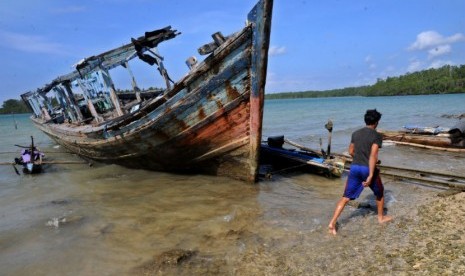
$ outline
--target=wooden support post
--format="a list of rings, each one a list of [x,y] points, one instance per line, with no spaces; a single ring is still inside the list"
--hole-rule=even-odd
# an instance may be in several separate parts
[[[59,87],[54,87],[53,89],[61,107],[64,110],[62,111],[69,114],[71,113],[69,107],[69,106],[67,103],[67,99],[64,93],[63,88]]]
[[[71,107],[74,112],[76,116],[77,121],[82,122],[83,120],[83,116],[75,99],[74,95],[72,91],[70,82],[66,82],[62,84],[65,88],[65,94],[67,97],[71,105]]]
[[[80,79],[77,80],[79,86],[82,91],[88,106],[89,110],[96,121],[97,122],[103,122],[103,118],[100,116],[98,114],[95,109],[95,108],[91,99],[87,93],[86,89]]]
[[[166,91],[172,90],[171,89],[170,79],[167,72],[167,71],[164,66],[163,61],[163,57],[158,53],[158,49],[156,47],[149,51],[156,57],[158,65],[160,74],[161,74],[165,81],[166,87]]]
[[[51,117],[46,107],[41,107],[42,115],[43,119],[46,121],[50,121],[51,119]]]
[[[65,101],[63,102],[62,102],[64,110],[72,121],[77,121],[76,115],[74,113],[71,106],[72,105],[68,96],[63,87],[54,87],[55,91],[58,92],[59,95],[61,95],[61,99]]]
[[[46,96],[47,95],[39,94],[39,97],[40,95],[42,101],[45,105],[47,112],[48,115],[49,113],[49,111],[53,110],[53,109],[49,100]]]
[[[123,66],[127,69],[129,73],[131,78],[131,82],[133,89],[133,90],[136,95],[137,101],[140,102],[141,102],[140,91],[139,87],[137,85],[135,78],[131,69],[130,69],[128,61],[126,61]]]
[[[36,117],[40,116],[41,114],[40,108],[38,106],[37,100],[34,95],[33,97],[28,99],[29,104],[32,108],[34,111],[34,115],[35,113]]]
[[[110,90],[110,97],[111,101],[113,104],[118,115],[118,116],[122,116],[124,114],[119,101],[118,97],[117,97],[115,88],[112,80],[109,74],[108,70],[101,68],[101,75],[103,78],[105,86]]]

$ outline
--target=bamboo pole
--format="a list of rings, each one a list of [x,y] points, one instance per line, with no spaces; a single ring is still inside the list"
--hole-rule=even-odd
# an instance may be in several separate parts
[[[381,172],[381,174],[393,177],[395,178],[406,179],[413,181],[424,182],[431,184],[437,185],[449,188],[458,189],[464,191],[465,191],[465,185],[462,183],[458,183],[450,182],[442,180],[428,178],[426,177],[422,177],[407,175],[403,175],[396,173],[385,172]]]
[[[92,165],[92,163],[84,161],[63,160],[52,160],[50,161],[42,161],[41,165],[42,164],[87,164]],[[0,162],[0,165],[15,165],[15,162]]]
[[[66,152],[52,151],[39,151],[45,154],[75,154],[71,152]],[[0,154],[19,154],[19,152],[17,151],[8,151],[4,152],[0,152]]]
[[[324,154],[320,151],[306,147],[290,140],[286,139],[284,139],[284,142],[302,150],[307,151],[320,155]],[[342,158],[346,158],[348,161],[352,159],[352,157],[350,155],[337,153],[332,153],[333,156],[341,157]]]
[[[300,149],[311,152],[316,154],[321,155],[322,153],[313,149],[306,147],[295,142],[288,140],[289,139],[284,139],[284,142],[293,146]]]
[[[465,152],[465,148],[450,148],[434,146],[431,146],[419,144],[407,142],[396,141],[390,140],[385,140],[396,144],[401,145],[414,146],[414,147],[430,149],[446,151],[453,152]]]
[[[64,160],[53,160],[51,161],[42,161],[42,164],[87,164],[92,165],[92,163],[86,161],[82,161]]]

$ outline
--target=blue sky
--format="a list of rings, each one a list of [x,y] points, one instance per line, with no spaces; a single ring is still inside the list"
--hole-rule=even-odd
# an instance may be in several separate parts
[[[387,0],[353,1],[332,0],[324,1],[294,0],[275,0],[274,4],[270,53],[266,93],[313,90],[322,90],[372,84],[379,78],[384,78],[448,64],[454,65],[465,64],[465,0]],[[159,46],[159,51],[165,58],[165,64],[173,81],[187,74],[186,58],[193,55],[200,57],[197,52],[198,47],[211,41],[211,34],[219,31],[227,35],[243,27],[248,12],[256,0],[231,0],[227,1],[211,0],[184,1],[170,0],[82,0],[78,1],[54,0],[1,0],[0,5],[0,105],[5,99],[18,98],[20,94],[44,85],[56,77],[71,72],[73,64],[84,58],[130,42],[130,37],[139,37],[146,31],[153,30],[170,25],[183,34]],[[151,68],[138,78],[139,66],[134,67],[136,78],[140,87],[161,86],[162,82],[157,72]],[[118,88],[130,88],[123,73],[116,71],[112,75]]]

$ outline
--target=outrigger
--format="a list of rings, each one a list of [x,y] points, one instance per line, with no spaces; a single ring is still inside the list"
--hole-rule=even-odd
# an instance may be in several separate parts
[[[37,148],[35,147],[34,142],[33,136],[31,136],[31,145],[29,147],[16,145],[17,146],[23,148],[20,157],[14,159],[14,164],[23,166],[23,173],[28,174],[37,174],[42,172],[43,159],[45,155]],[[17,174],[19,174],[15,166],[14,167]]]

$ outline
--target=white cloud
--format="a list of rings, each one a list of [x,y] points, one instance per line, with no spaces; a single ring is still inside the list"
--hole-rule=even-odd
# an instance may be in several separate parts
[[[62,45],[54,42],[47,41],[47,39],[41,36],[33,35],[27,35],[16,33],[0,31],[0,46],[9,48],[25,52],[36,53],[45,53],[52,54],[63,53]]]
[[[436,60],[432,62],[428,68],[439,68],[444,66],[445,65],[453,65],[455,64],[451,61],[437,60]]]
[[[428,52],[429,56],[428,55],[429,59],[431,59],[451,52],[451,46],[447,44],[445,45],[440,45],[436,47],[429,50]]]
[[[286,53],[286,48],[283,46],[280,47],[276,46],[271,46],[269,49],[269,55],[271,56],[282,55]]]
[[[411,50],[421,50],[436,47],[434,46],[450,44],[465,40],[465,35],[458,33],[448,37],[444,37],[444,36],[435,31],[426,31],[417,35],[416,41],[411,44],[408,49]]]

